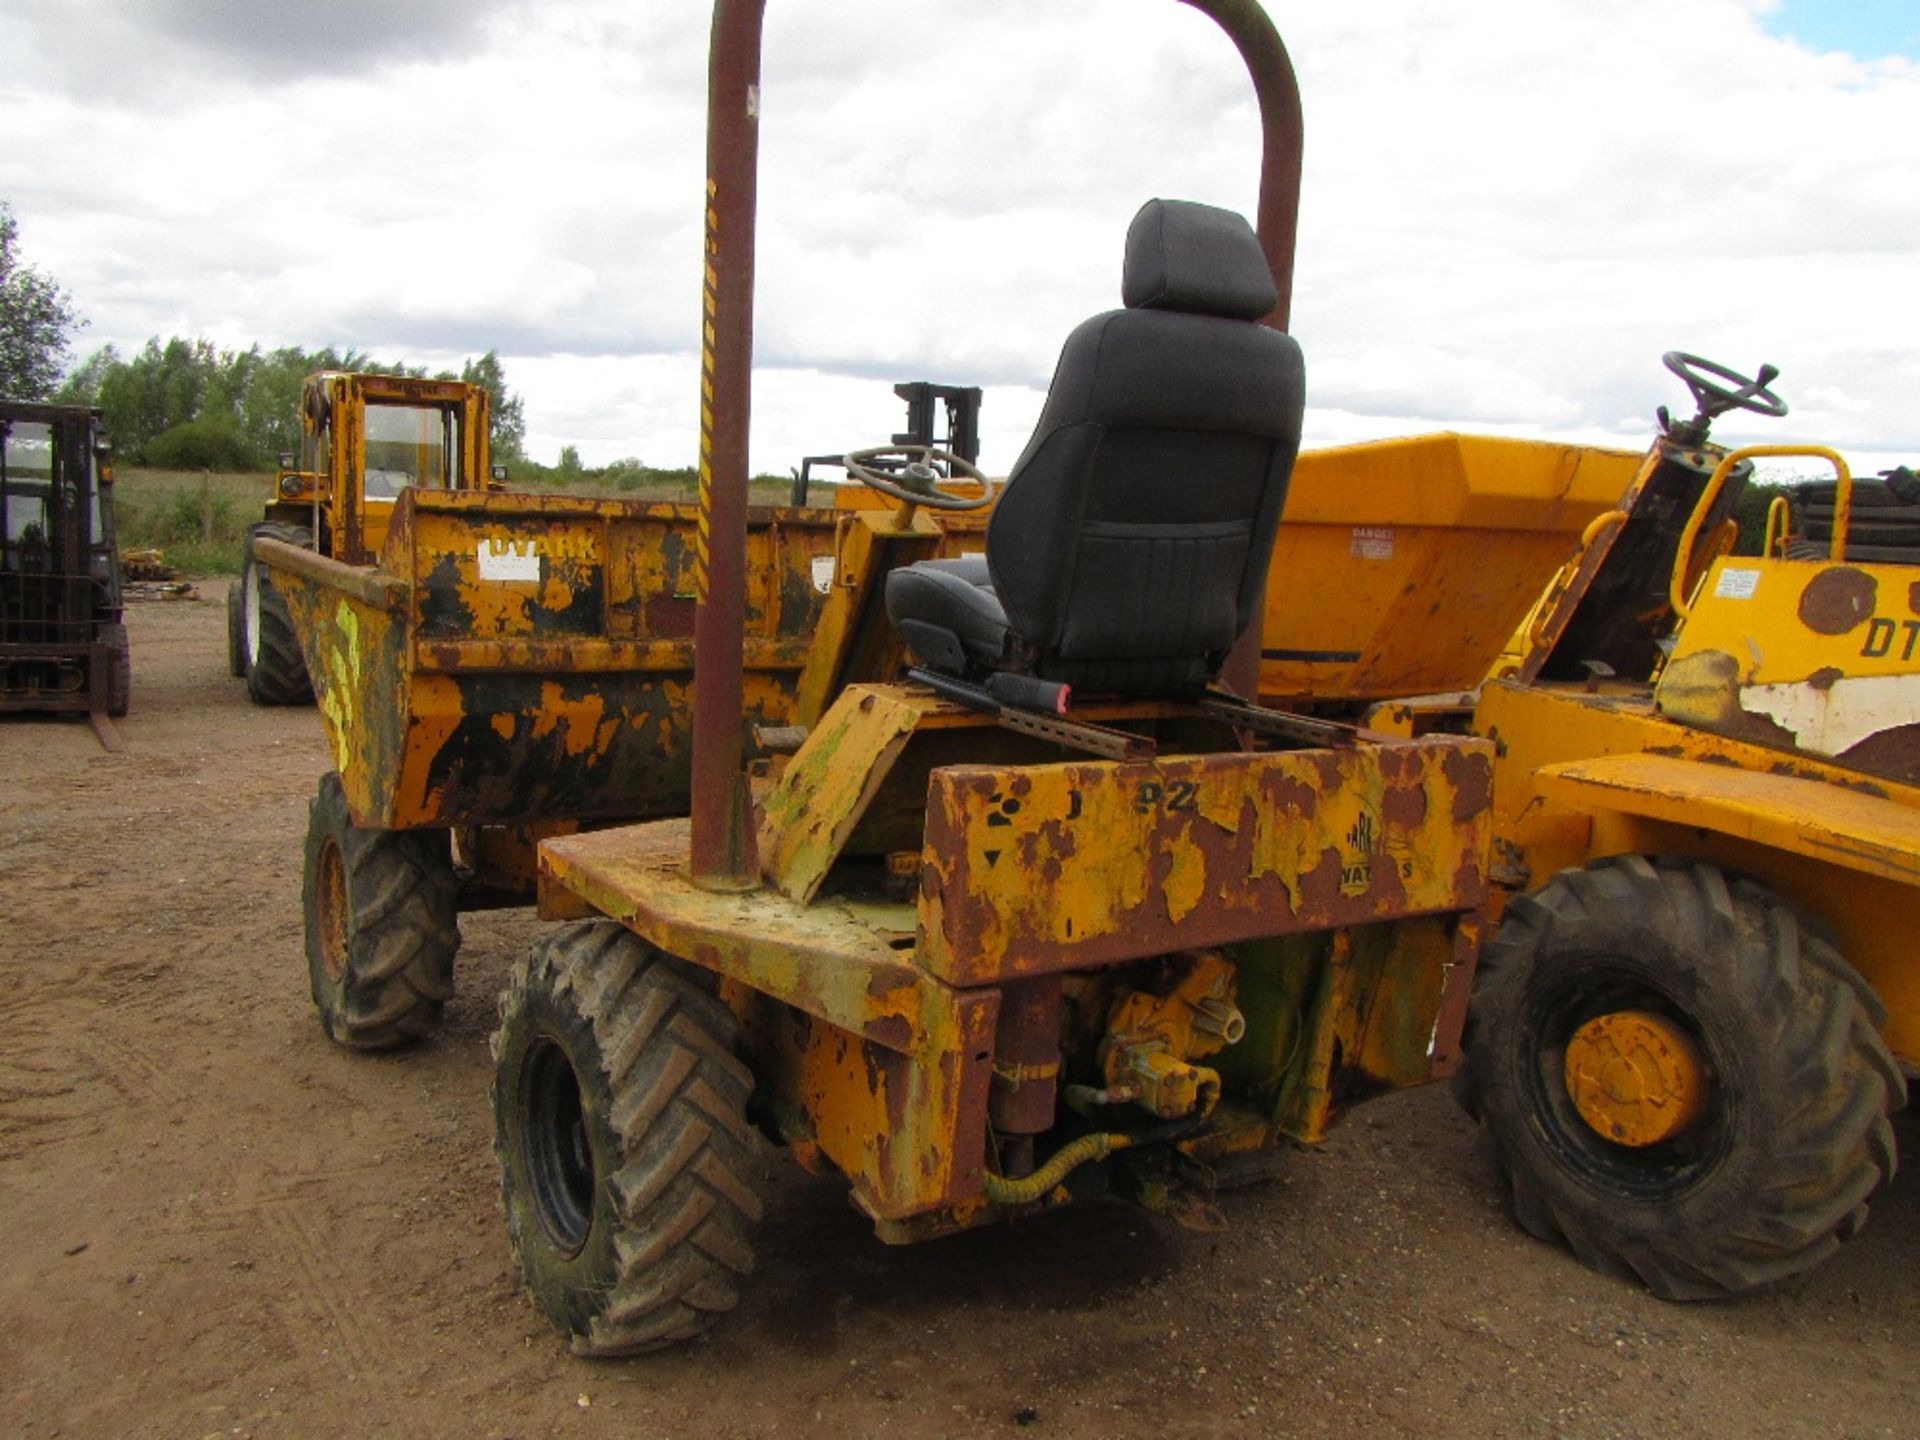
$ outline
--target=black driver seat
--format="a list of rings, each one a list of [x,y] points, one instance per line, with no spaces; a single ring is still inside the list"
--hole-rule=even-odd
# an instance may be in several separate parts
[[[1035,434],[1016,463],[988,525],[985,558],[923,562],[891,573],[885,589],[888,614],[920,665],[969,681],[1008,671],[1108,694],[1179,694],[1210,684],[1263,597],[1267,567],[1300,437],[1304,404],[1303,358],[1292,337],[1258,323],[1277,303],[1276,289],[1252,228],[1236,213],[1189,202],[1150,200],[1127,232],[1122,309],[1082,322],[1065,343]]]

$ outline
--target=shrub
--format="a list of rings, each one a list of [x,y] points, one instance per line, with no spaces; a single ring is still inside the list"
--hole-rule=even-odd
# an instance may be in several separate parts
[[[222,418],[204,417],[174,426],[158,435],[144,447],[144,460],[150,465],[167,469],[209,469],[227,471],[255,469],[257,458],[232,422]]]

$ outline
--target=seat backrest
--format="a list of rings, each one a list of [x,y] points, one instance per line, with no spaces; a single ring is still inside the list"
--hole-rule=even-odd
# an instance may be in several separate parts
[[[1239,214],[1189,202],[1152,200],[1128,229],[1121,310],[1093,317],[1069,335],[1035,433],[1014,467],[989,524],[986,548],[994,591],[1005,610],[1023,669],[1088,690],[1123,693],[1194,689],[1211,681],[1262,599],[1269,559],[1300,437],[1304,404],[1303,361],[1292,337],[1258,323],[1278,302],[1271,274],[1253,231]]]

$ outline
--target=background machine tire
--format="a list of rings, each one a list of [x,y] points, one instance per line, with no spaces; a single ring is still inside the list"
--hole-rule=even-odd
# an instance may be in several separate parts
[[[108,648],[108,715],[113,718],[125,717],[130,708],[131,684],[131,664],[129,639],[124,624],[115,622],[100,626],[97,639]]]
[[[1754,881],[1730,880],[1713,866],[1622,856],[1563,872],[1541,890],[1513,901],[1480,963],[1465,1039],[1469,1076],[1461,1097],[1484,1124],[1520,1224],[1539,1238],[1566,1244],[1591,1269],[1637,1278],[1666,1300],[1701,1299],[1740,1293],[1807,1269],[1860,1229],[1869,1196],[1896,1168],[1889,1112],[1904,1103],[1905,1080],[1879,1033],[1885,1013],[1868,987],[1841,959],[1820,927]],[[1571,1093],[1567,1052],[1620,1017],[1636,1035],[1671,1036],[1691,1084],[1692,1117],[1663,1139],[1635,1131],[1627,1144],[1599,1132]],[[1604,1093],[1666,1098],[1659,1085],[1642,1092],[1634,1079]],[[1631,1051],[1616,1074],[1632,1078],[1646,1051]]]
[[[227,631],[229,672],[232,677],[244,679],[247,672],[245,617],[243,602],[247,577],[245,572],[249,561],[243,560],[242,574],[229,585],[227,593]]]
[[[311,806],[305,847],[303,897],[306,949],[312,994],[326,1032],[338,1043],[358,1050],[386,1049],[425,1035],[435,1028],[453,991],[453,965],[459,942],[457,919],[458,886],[446,832],[361,829],[351,823],[339,774],[324,774]]]
[[[494,1039],[496,1147],[510,1237],[537,1305],[583,1355],[616,1355],[653,1349],[698,1335],[737,1303],[739,1282],[754,1265],[749,1232],[762,1210],[754,1185],[759,1140],[745,1116],[752,1074],[733,1053],[736,1017],[715,998],[704,974],[662,954],[614,922],[592,921],[562,927],[537,944],[514,971]]]
[[[251,547],[254,537],[266,537],[304,548],[313,546],[309,528],[268,521],[252,527],[248,535],[248,552],[241,571],[241,618],[245,675],[250,699],[258,705],[292,705],[312,702],[313,692],[302,654],[284,597],[273,586],[268,574],[252,560]]]

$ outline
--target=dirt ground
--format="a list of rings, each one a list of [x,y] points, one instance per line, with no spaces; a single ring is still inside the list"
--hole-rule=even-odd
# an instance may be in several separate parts
[[[909,1436],[1910,1436],[1920,1432],[1913,1336],[1920,1334],[1920,1163],[1877,1200],[1867,1231],[1820,1271],[1742,1303],[1676,1307],[1599,1276],[1511,1229],[1470,1127],[1438,1086],[1363,1107],[1323,1150],[1291,1154],[1279,1182],[1221,1200],[1224,1229],[1195,1231],[1113,1204],[901,1251],[881,1247],[838,1189],[771,1157],[759,1269],[740,1311],[695,1347],[627,1362],[577,1361],[524,1299],[499,1213],[487,1091],[495,993],[539,922],[517,913],[466,916],[457,998],[443,1032],[413,1052],[371,1059],[335,1049],[314,1023],[301,956],[298,860],[308,798],[328,761],[314,712],[253,710],[225,671],[221,581],[197,600],[131,606],[135,686],[121,754],[106,754],[83,723],[44,718],[0,720],[0,1432],[14,1436]],[[1898,1127],[1909,1158],[1920,1130],[1907,1115]]]

